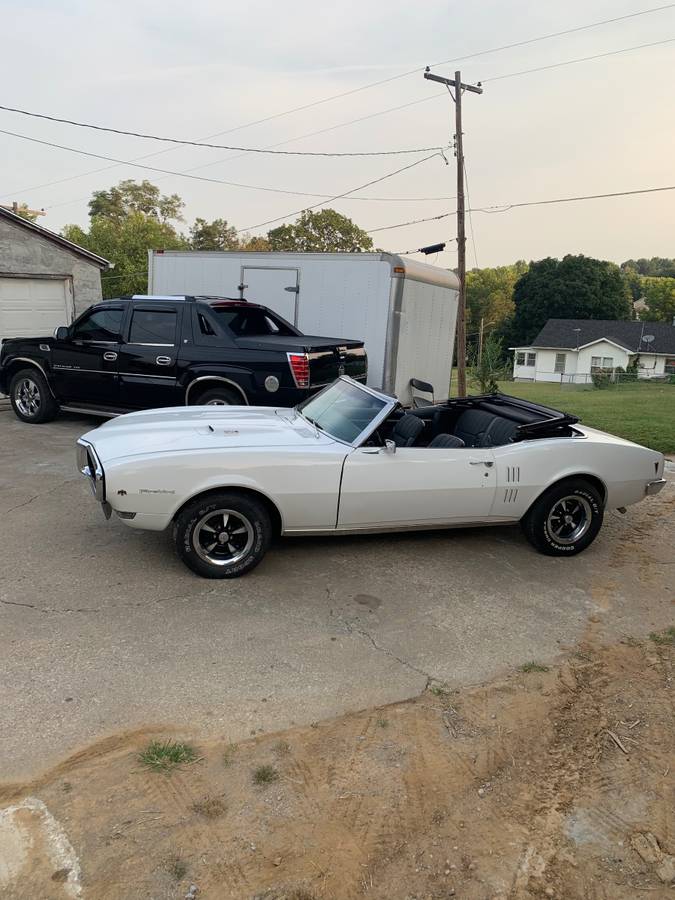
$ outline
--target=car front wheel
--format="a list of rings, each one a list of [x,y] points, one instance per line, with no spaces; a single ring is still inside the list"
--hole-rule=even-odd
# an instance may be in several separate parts
[[[51,393],[45,377],[36,369],[30,368],[19,371],[12,377],[10,387],[10,399],[13,410],[19,419],[30,424],[40,424],[51,420],[58,414],[58,405]]]
[[[523,530],[528,539],[536,549],[545,554],[555,556],[570,556],[582,552],[593,542],[603,523],[603,508],[602,499],[596,488],[584,479],[569,479],[548,489],[532,506],[522,521]]]
[[[210,578],[232,578],[246,574],[261,562],[269,546],[272,535],[272,526],[268,511],[261,501],[236,491],[223,491],[192,502],[177,517],[174,534],[177,553],[186,565],[199,575]]]

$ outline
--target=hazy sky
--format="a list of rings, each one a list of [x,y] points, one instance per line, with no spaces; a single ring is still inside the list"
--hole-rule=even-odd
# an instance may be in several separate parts
[[[570,0],[566,3],[486,0],[480,4],[427,0],[426,4],[388,0],[350,0],[329,4],[307,0],[178,3],[174,0],[0,0],[3,34],[0,74],[2,104],[127,129],[196,140],[222,132],[219,143],[261,147],[283,142],[286,149],[351,151],[436,146],[448,143],[455,109],[442,88],[421,78],[423,65],[651,7],[649,0]],[[465,149],[472,207],[675,184],[675,42],[572,66],[490,82],[490,77],[675,36],[675,7],[629,20],[461,62],[464,81],[485,80],[484,95],[465,95]],[[630,257],[675,256],[675,191],[658,194],[472,215],[476,247],[468,240],[468,265],[487,266],[576,252],[619,261]],[[297,211],[317,200],[204,183],[123,166],[87,175],[110,164],[0,134],[0,202],[23,201],[49,212],[39,223],[56,231],[69,221],[86,225],[88,196],[125,178],[147,178],[186,199],[185,219],[222,217],[242,228]],[[261,186],[332,195],[379,177],[418,158],[316,159],[231,154],[222,150],[171,147],[151,141],[99,133],[0,111],[0,128],[124,160],[162,152],[142,161],[147,165]],[[455,195],[454,159],[448,167],[438,157],[362,192],[369,197],[449,198]],[[330,204],[368,230],[453,210],[454,200],[438,199],[415,202],[344,199]],[[438,256],[438,265],[455,265],[454,217],[374,234],[377,246],[398,252],[447,239],[452,249]],[[238,126],[417,67],[416,74],[253,127]],[[311,137],[299,136],[424,98],[424,102]],[[454,62],[434,69],[451,76]]]

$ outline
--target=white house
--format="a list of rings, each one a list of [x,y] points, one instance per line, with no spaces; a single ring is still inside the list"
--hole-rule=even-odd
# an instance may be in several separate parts
[[[594,373],[615,371],[618,367],[624,369],[637,360],[639,378],[663,377],[675,373],[675,325],[658,322],[608,320],[549,319],[531,345],[508,348],[514,352],[513,376],[516,381],[542,381],[566,383],[589,383]]]

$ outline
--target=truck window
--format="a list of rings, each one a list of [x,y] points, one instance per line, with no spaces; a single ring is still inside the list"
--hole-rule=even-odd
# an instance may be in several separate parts
[[[270,335],[289,336],[294,336],[298,333],[283,321],[268,310],[254,307],[239,307],[212,306],[211,310],[216,316],[218,322],[236,336],[241,337],[249,337]]]
[[[73,327],[71,334],[71,339],[76,340],[111,343],[116,343],[120,341],[120,332],[123,315],[123,310],[118,308],[95,310],[81,318]]]
[[[129,343],[156,346],[171,346],[175,344],[177,316],[175,310],[155,310],[135,309],[133,313],[130,330]]]

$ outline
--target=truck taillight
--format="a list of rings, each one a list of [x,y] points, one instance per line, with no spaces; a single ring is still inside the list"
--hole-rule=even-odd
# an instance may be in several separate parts
[[[310,383],[310,373],[309,358],[307,353],[288,353],[287,355],[292,374],[297,388],[308,388]]]

